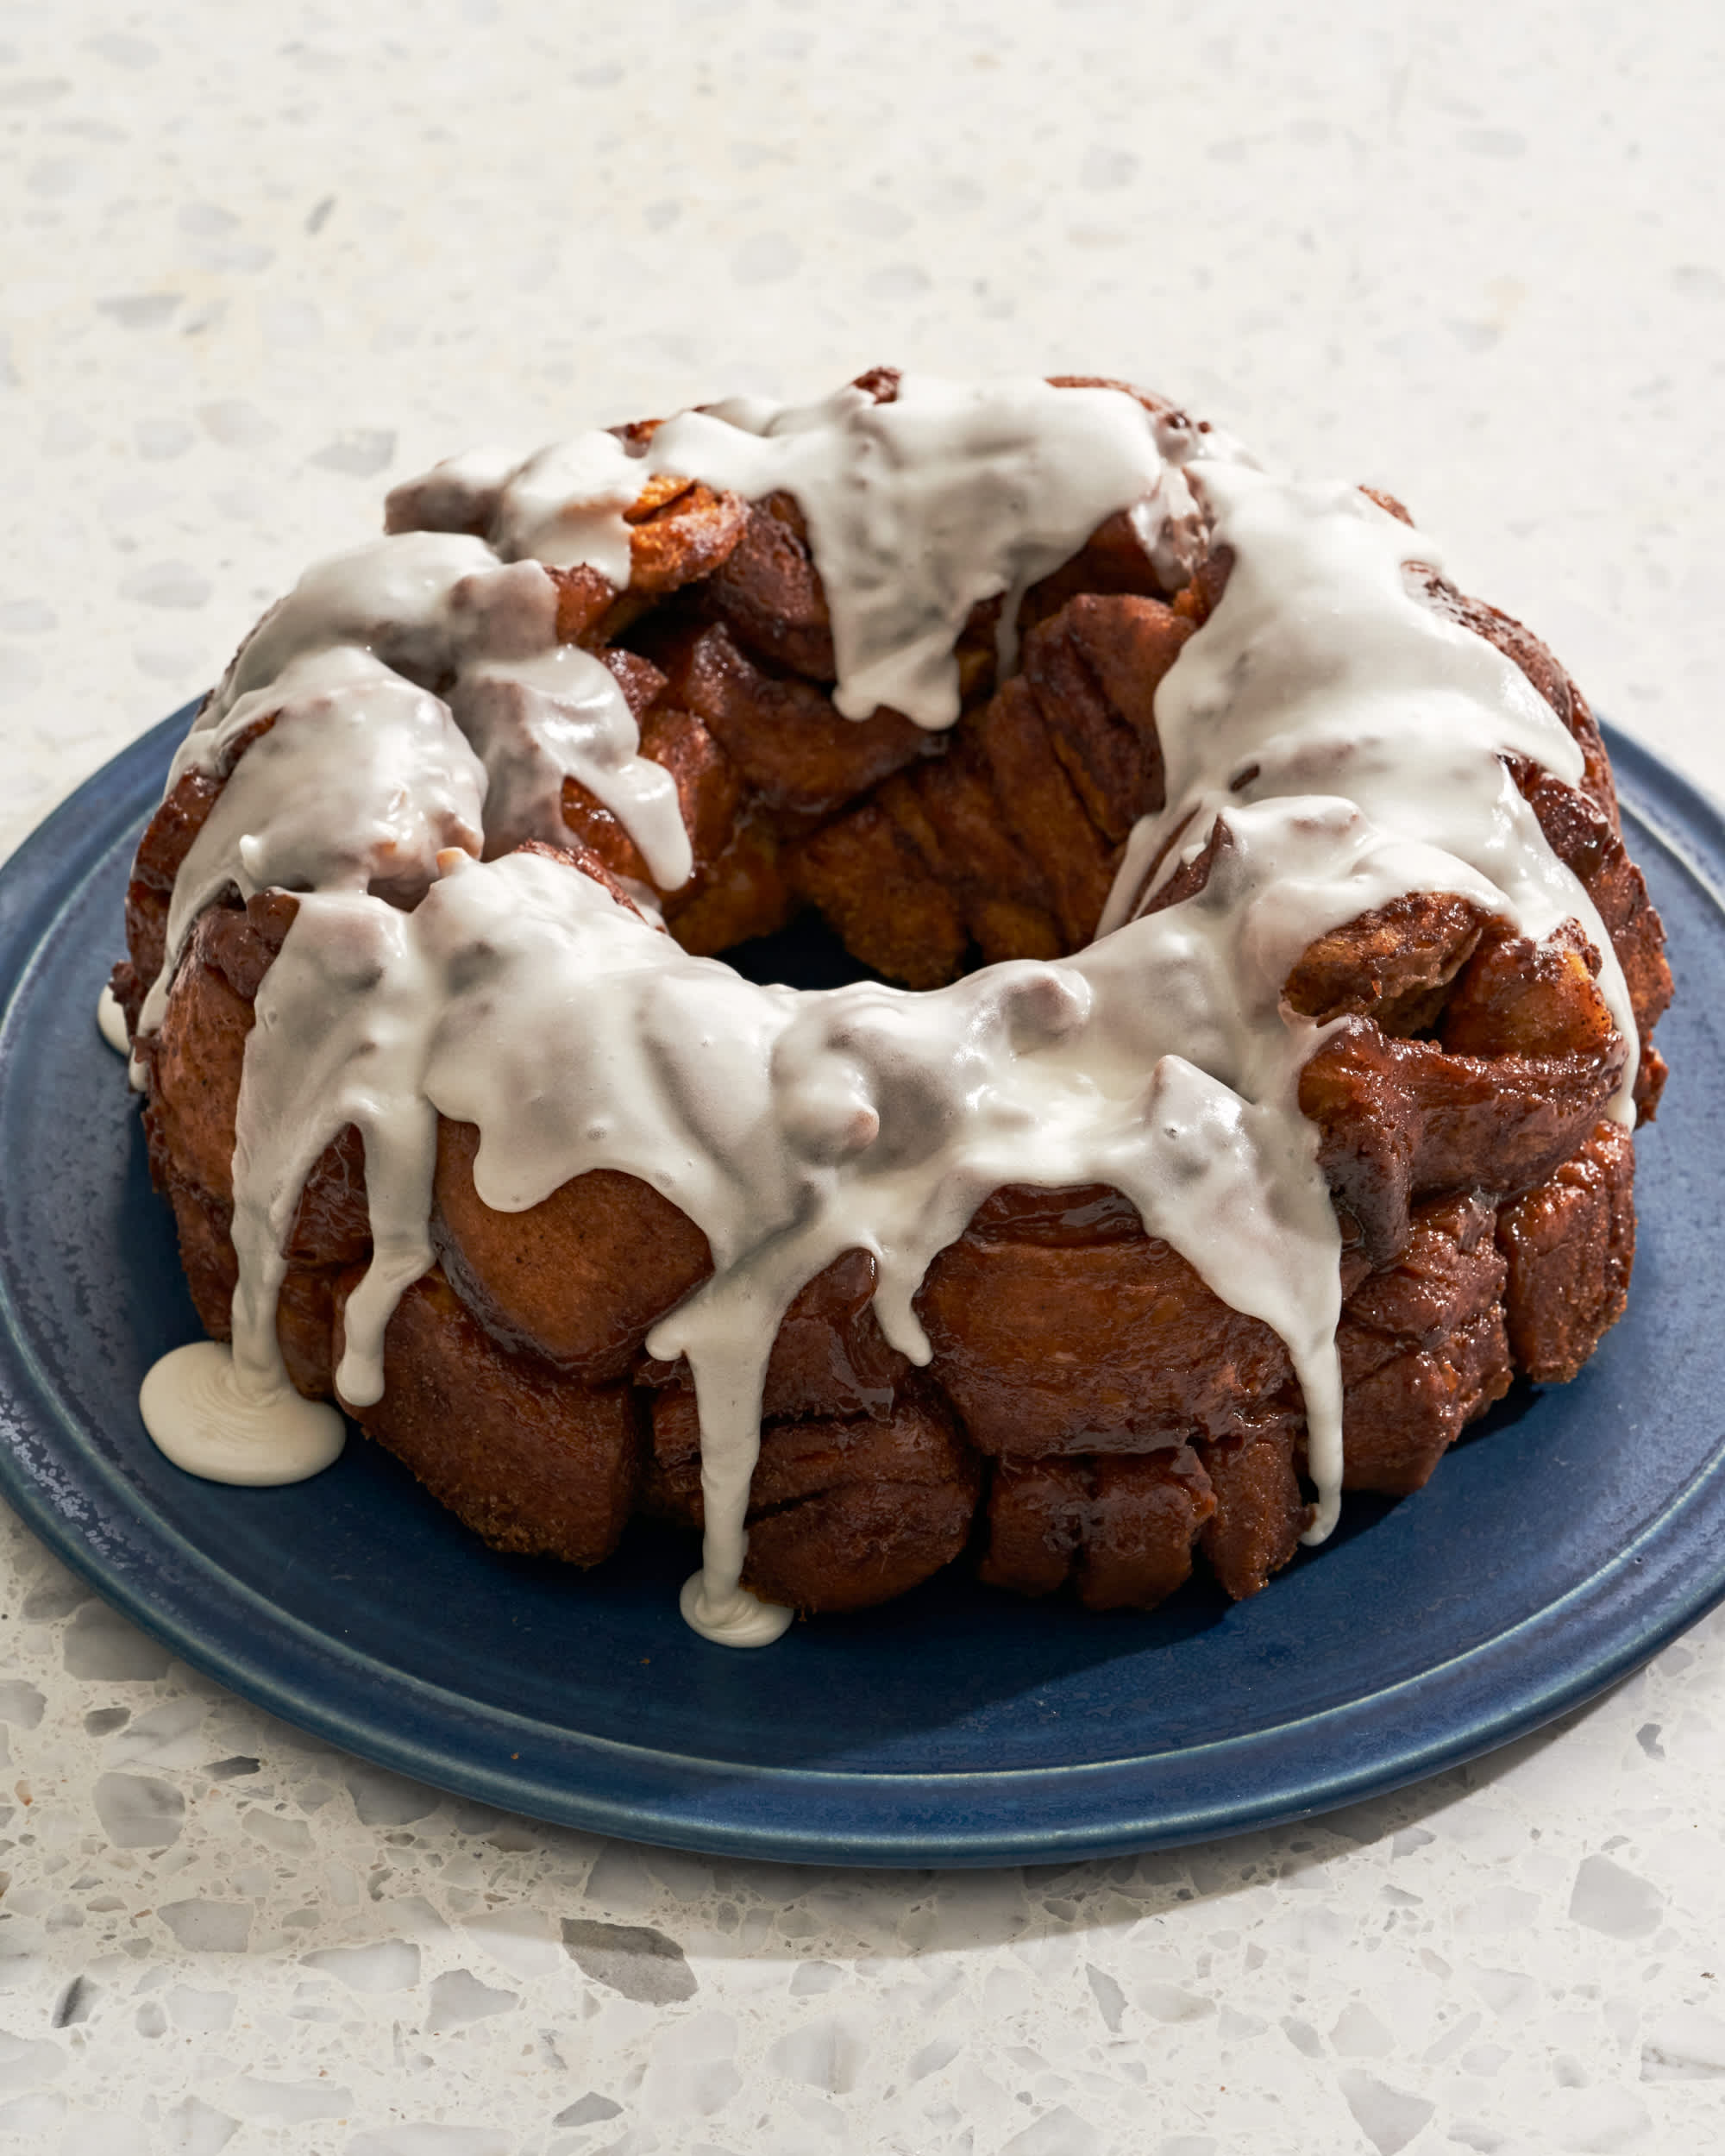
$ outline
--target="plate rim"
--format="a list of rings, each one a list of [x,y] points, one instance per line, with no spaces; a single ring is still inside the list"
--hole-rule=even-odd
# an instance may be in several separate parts
[[[95,1550],[22,1463],[21,1429],[47,1447],[76,1421],[9,1317],[11,1294],[0,1279],[0,1497],[91,1589],[189,1664],[310,1735],[430,1785],[543,1821],[650,1843],[754,1859],[871,1867],[979,1866],[1114,1856],[1249,1832],[1364,1802],[1497,1749],[1610,1688],[1725,1598],[1725,1540],[1708,1571],[1672,1570],[1670,1543],[1725,1476],[1725,1451],[1716,1450],[1630,1541],[1563,1595],[1440,1663],[1306,1716],[1258,1730],[1119,1759],[998,1769],[874,1770],[799,1764],[750,1765],[558,1729],[524,1710],[493,1708],[372,1658],[274,1603],[152,1510],[117,1473],[80,1452],[80,1471],[93,1465],[145,1546],[154,1541],[185,1568],[176,1600],[163,1601],[160,1571]],[[198,704],[196,699],[141,736],[73,791],[0,866],[0,1043],[9,1041],[14,1013],[58,920],[136,820],[140,791],[156,779]],[[1632,1579],[1647,1567],[1634,1608],[1584,1651],[1519,1675],[1505,1705],[1440,1716],[1431,1730],[1357,1750],[1350,1727],[1399,1698],[1485,1679],[1515,1642]],[[1603,729],[1626,814],[1677,859],[1725,930],[1725,817],[1702,789],[1640,742],[1609,725]],[[1153,1787],[1159,1762],[1232,1752],[1270,1770],[1253,1796],[1159,1803]],[[786,1787],[818,1794],[843,1816],[794,1816],[788,1826],[741,1811],[701,1817],[702,1797]],[[411,1730],[366,1722],[338,1687],[320,1695],[309,1681],[333,1662],[351,1691],[364,1671],[405,1704]],[[448,1749],[456,1723],[481,1734],[486,1724],[524,1739],[512,1759]],[[1332,1736],[1325,1761],[1277,1773],[1274,1758],[1317,1727]],[[300,1651],[290,1673],[246,1650],[247,1618],[263,1640],[294,1634]],[[568,1777],[572,1760],[601,1769],[599,1782],[693,1782],[696,1793],[580,1786]],[[1079,1819],[1040,1818],[1039,1795],[1082,1787],[1088,1800]],[[925,1817],[934,1792],[981,1820]],[[546,1732],[556,1761],[525,1762],[534,1732]],[[227,1637],[199,1620],[202,1604],[228,1611]],[[1021,1814],[1015,1832],[1002,1825],[1002,1810]]]

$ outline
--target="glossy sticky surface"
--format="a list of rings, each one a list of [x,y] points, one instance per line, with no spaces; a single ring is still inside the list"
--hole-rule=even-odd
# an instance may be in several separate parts
[[[91,1015],[113,950],[126,865],[184,714],[100,773],[0,874],[0,1471],[9,1501],[104,1594],[183,1654],[279,1714],[400,1771],[524,1811],[649,1840],[772,1857],[870,1863],[989,1863],[1135,1850],[1304,1814],[1432,1772],[1528,1729],[1628,1670],[1725,1593],[1725,1467],[1716,1455],[1725,1355],[1710,1284],[1725,1168],[1711,1131],[1725,992],[1725,827],[1688,787],[1640,750],[1613,743],[1637,854],[1669,927],[1679,995],[1661,1038],[1678,1075],[1640,1156],[1640,1251],[1629,1313],[1573,1387],[1514,1395],[1413,1500],[1356,1501],[1335,1539],[1242,1606],[1193,1588],[1148,1619],[1022,1604],[953,1578],[883,1611],[795,1629],[772,1657],[740,1658],[693,1638],[674,1614],[687,1549],[636,1537],[593,1575],[490,1554],[431,1504],[391,1459],[358,1441],[329,1474],[291,1489],[242,1491],[193,1481],[157,1455],[136,1420],[136,1385],[152,1359],[198,1331],[179,1282],[168,1213],[149,1191],[134,1104]]]

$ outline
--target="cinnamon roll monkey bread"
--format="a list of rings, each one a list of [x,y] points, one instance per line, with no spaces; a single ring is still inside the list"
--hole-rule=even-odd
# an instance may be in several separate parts
[[[348,1414],[493,1546],[598,1564],[637,1512],[704,1533],[683,1610],[711,1638],[768,1639],[790,1615],[877,1604],[966,1557],[994,1588],[1148,1608],[1203,1564],[1238,1598],[1331,1529],[1344,1491],[1412,1492],[1513,1377],[1571,1379],[1624,1307],[1634,1249],[1634,1125],[1653,1114],[1665,1072],[1650,1037],[1671,993],[1660,924],[1625,849],[1602,738],[1579,689],[1526,629],[1446,580],[1437,548],[1386,495],[1269,475],[1234,442],[1157,398],[1101,380],[951,382],[879,370],[807,407],[739,399],[513,456],[460,457],[393,491],[382,539],[317,566],[259,623],[191,725],[136,857],[116,978],[151,1150],[208,1341],[158,1364],[141,1400],[151,1433],[194,1472],[279,1481],[333,1458]],[[771,937],[807,914],[850,959],[841,986],[777,986]]]

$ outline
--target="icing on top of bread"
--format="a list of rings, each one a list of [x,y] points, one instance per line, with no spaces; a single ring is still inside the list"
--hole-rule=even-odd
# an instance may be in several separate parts
[[[1002,673],[1013,653],[1018,601],[1032,584],[1061,565],[1110,514],[1128,509],[1176,585],[1182,548],[1190,551],[1195,517],[1180,467],[1201,451],[1212,461],[1242,454],[1230,439],[1113,387],[1052,385],[1036,377],[970,383],[913,374],[892,378],[890,396],[856,383],[804,407],[742,398],[691,411],[636,434],[592,433],[515,464],[499,452],[480,452],[447,462],[391,494],[388,528],[483,530],[505,561],[532,557],[556,567],[595,567],[620,588],[630,579],[630,530],[624,517],[649,477],[673,473],[753,499],[788,493],[805,517],[832,617],[837,710],[855,720],[888,705],[932,731],[951,727],[961,710],[954,646],[973,605],[1001,596]]]
[[[392,497],[391,518],[469,524],[468,532],[405,531],[311,572],[245,645],[176,762],[232,775],[180,874],[166,966],[140,1030],[156,1023],[191,920],[227,884],[304,893],[259,995],[245,1062],[234,1167],[234,1371],[252,1399],[286,1397],[273,1310],[298,1192],[322,1150],[350,1123],[363,1133],[374,1257],[347,1307],[338,1391],[360,1407],[382,1395],[384,1332],[400,1293],[433,1263],[429,1225],[438,1115],[478,1125],[477,1193],[499,1211],[523,1210],[590,1169],[635,1174],[685,1211],[709,1239],[714,1274],[651,1332],[653,1355],[688,1357],[700,1413],[706,1543],[684,1612],[708,1637],[753,1645],[783,1628],[739,1583],[766,1357],[792,1296],[845,1249],[874,1254],[881,1330],[914,1363],[930,1356],[913,1300],[929,1263],[1001,1184],[1113,1185],[1229,1305],[1264,1319],[1286,1342],[1305,1400],[1318,1540],[1334,1525],[1341,1477],[1339,1226],[1297,1094],[1300,1069],[1332,1030],[1289,1010],[1282,986],[1311,941],[1409,892],[1456,893],[1537,940],[1574,918],[1600,953],[1599,981],[1628,1059],[1612,1113],[1628,1121],[1637,1035],[1621,968],[1590,899],[1548,845],[1502,760],[1525,756],[1574,785],[1582,753],[1509,659],[1409,592],[1403,565],[1436,562],[1433,545],[1355,488],[1285,482],[1120,391],[1011,382],[959,387],[906,379],[890,404],[856,389],[790,414],[750,404],[685,416],[632,442],[600,436],[518,464],[486,454],[442,467]],[[614,677],[588,653],[555,643],[555,584],[527,548],[627,576],[626,509],[654,469],[745,493],[791,492],[803,512],[833,619],[842,712],[864,718],[883,699],[936,730],[957,716],[953,642],[977,599],[1019,594],[1121,508],[1163,549],[1228,548],[1227,586],[1157,693],[1167,806],[1134,829],[1096,942],[1065,961],[997,963],[928,993],[864,982],[812,993],[758,985],[699,957],[568,863],[509,848],[560,830],[562,774],[586,782],[634,837],[661,889],[675,887],[675,793],[657,787]],[[1208,876],[1191,895],[1152,907],[1171,876],[1209,849]]]

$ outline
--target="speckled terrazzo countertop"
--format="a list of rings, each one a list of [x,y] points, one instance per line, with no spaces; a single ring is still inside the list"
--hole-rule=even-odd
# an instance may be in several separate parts
[[[814,392],[872,362],[1123,373],[1170,391],[1286,464],[1389,485],[1449,543],[1456,573],[1547,636],[1603,709],[1722,793],[1725,753],[1713,724],[1725,474],[1718,22],[1695,0],[1648,15],[1525,3],[1421,12],[1338,4],[812,7],[739,3],[224,8],[163,3],[147,13],[84,6],[0,11],[0,391],[8,512],[0,533],[0,849],[141,728],[208,683],[254,614],[313,555],[367,536],[388,480],[474,439],[536,440],[730,389]],[[1024,1872],[894,1875],[781,1870],[602,1843],[441,1796],[306,1740],[194,1674],[111,1614],[9,1520],[0,1566],[0,2151],[316,2156],[800,2156],[822,2150],[997,2156],[1308,2156],[1314,2152],[1707,2151],[1725,2147],[1725,1873],[1719,1829],[1725,1623],[1708,1622],[1592,1708],[1471,1769],[1309,1826],[1144,1859]]]

